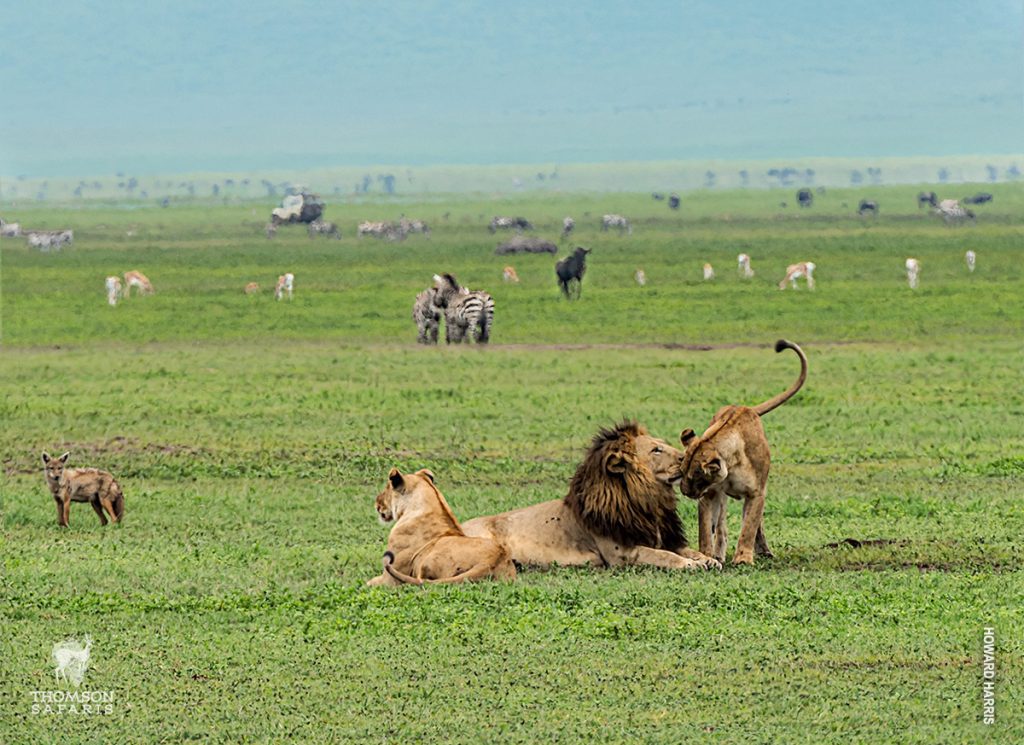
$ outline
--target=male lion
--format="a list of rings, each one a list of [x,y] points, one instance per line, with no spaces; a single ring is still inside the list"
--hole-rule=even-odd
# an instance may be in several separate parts
[[[376,498],[376,508],[382,523],[395,522],[389,536],[383,574],[368,581],[368,586],[435,583],[457,583],[487,578],[513,580],[516,575],[516,568],[505,551],[493,541],[481,538],[472,538],[465,535],[445,499],[434,484],[434,474],[425,468],[411,474],[403,474],[396,468],[391,468],[385,488]]]
[[[572,479],[566,497],[495,515],[476,518],[462,525],[466,535],[494,539],[519,565],[558,565],[615,566],[641,564],[678,569],[721,567],[720,563],[687,547],[672,488],[682,476],[680,451],[649,435],[645,428],[634,422],[625,422],[612,429],[603,429],[597,434]]]
[[[763,519],[766,484],[770,466],[770,451],[760,417],[784,403],[802,387],[807,377],[807,358],[798,345],[781,339],[775,346],[776,353],[792,348],[801,360],[801,372],[796,382],[786,391],[754,407],[725,406],[715,414],[708,429],[698,438],[690,428],[681,433],[682,443],[686,446],[680,490],[685,495],[698,500],[699,546],[701,552],[713,556],[720,562],[725,562],[727,535],[726,521],[727,497],[744,500],[741,531],[733,564],[753,564],[755,543],[758,555],[772,557],[764,534]]]

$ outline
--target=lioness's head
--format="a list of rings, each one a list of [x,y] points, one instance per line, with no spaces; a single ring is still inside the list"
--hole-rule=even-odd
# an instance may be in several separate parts
[[[684,456],[684,473],[680,485],[681,493],[693,499],[699,499],[708,489],[725,480],[728,475],[728,467],[717,451],[711,444],[703,442],[697,437],[692,429],[686,429],[681,434],[681,442],[686,448]]]
[[[66,463],[70,455],[70,452],[66,452],[58,458],[52,458],[47,452],[42,452],[42,461],[44,465],[44,471],[48,484],[54,487],[59,483],[61,477]]]
[[[662,440],[651,436],[644,427],[634,422],[625,422],[612,429],[602,429],[595,437],[583,461],[572,478],[566,504],[574,510],[588,528],[602,535],[612,537],[627,545],[674,548],[685,545],[672,488],[683,476],[681,465],[682,453]]]
[[[375,505],[380,521],[385,524],[399,519],[408,505],[411,496],[427,482],[433,488],[434,480],[434,475],[429,469],[422,469],[412,474],[402,474],[398,468],[392,468],[389,473],[387,482],[384,489],[376,496]]]

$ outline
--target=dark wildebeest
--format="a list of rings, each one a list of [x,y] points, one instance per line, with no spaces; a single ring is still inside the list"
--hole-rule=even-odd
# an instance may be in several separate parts
[[[582,280],[586,267],[586,256],[592,250],[582,247],[577,247],[573,254],[558,261],[555,268],[560,288],[568,300],[573,298],[572,288],[575,285],[575,298],[580,298]]]
[[[960,201],[966,204],[983,204],[992,201],[993,197],[990,193],[980,192],[971,197],[965,197]]]
[[[658,201],[662,201],[665,199],[665,195],[661,193],[657,192],[655,192],[651,195],[654,200]]]
[[[878,202],[871,200],[863,199],[859,201],[858,214],[862,216],[870,212],[877,217],[879,208]]]
[[[799,206],[804,207],[811,207],[813,203],[813,196],[812,192],[809,188],[799,189],[796,196]]]
[[[669,196],[668,205],[672,210],[678,210],[680,206],[680,198],[678,194],[673,193]]]
[[[937,207],[938,203],[938,198],[936,193],[932,191],[927,192],[919,192],[917,199],[919,209],[926,206]]]

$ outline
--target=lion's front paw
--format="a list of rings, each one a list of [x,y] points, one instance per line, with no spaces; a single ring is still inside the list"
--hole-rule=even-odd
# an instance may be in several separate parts
[[[711,557],[704,557],[703,559],[697,561],[697,565],[701,568],[708,570],[709,569],[722,570],[722,563],[716,559]]]
[[[753,566],[754,562],[752,553],[738,553],[734,556],[733,563],[734,566],[745,565]]]

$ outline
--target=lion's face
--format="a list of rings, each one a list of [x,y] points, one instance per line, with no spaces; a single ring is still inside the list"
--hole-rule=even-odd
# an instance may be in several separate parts
[[[434,484],[434,474],[426,468],[411,474],[403,474],[396,468],[391,468],[384,490],[377,495],[375,505],[380,522],[386,524],[398,519],[404,511],[412,496],[427,482]]]
[[[676,483],[683,477],[682,466],[682,452],[666,443],[665,441],[642,433],[635,438],[635,449],[637,461],[640,466],[646,468],[657,481],[670,486]]]
[[[692,429],[686,429],[681,434],[681,442],[689,449],[685,455],[689,462],[685,469],[679,486],[683,494],[693,499],[698,499],[709,489],[724,481],[728,475],[728,467],[716,449],[708,443],[699,441]]]

